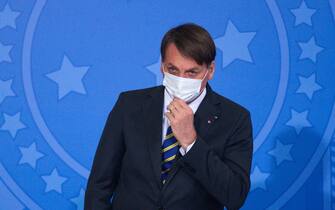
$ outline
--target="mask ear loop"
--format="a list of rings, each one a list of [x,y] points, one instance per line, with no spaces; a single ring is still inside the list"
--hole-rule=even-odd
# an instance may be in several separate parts
[[[165,68],[163,62],[161,65],[163,71],[163,75],[165,72]]]
[[[206,73],[202,79],[201,80],[203,81],[207,75],[209,71],[209,68],[208,70],[207,68]]]
[[[205,70],[207,71],[203,78],[200,80],[203,81],[207,75],[209,71],[209,69]]]

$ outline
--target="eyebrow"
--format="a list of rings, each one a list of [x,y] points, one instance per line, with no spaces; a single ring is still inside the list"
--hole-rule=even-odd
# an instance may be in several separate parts
[[[189,69],[184,70],[186,71],[187,71],[187,72],[196,70],[196,71],[200,70],[199,67],[193,67]],[[171,63],[168,63],[168,65],[170,65],[174,68],[178,70],[180,70],[180,69]]]

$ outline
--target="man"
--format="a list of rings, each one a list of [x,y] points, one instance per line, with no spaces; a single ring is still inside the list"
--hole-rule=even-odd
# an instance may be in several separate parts
[[[164,75],[163,86],[125,92],[121,93],[108,118],[97,149],[87,187],[85,198],[85,210],[104,210],[108,209],[119,210],[221,210],[226,206],[229,210],[238,209],[243,205],[250,187],[250,169],[253,148],[252,137],[252,128],[250,114],[246,109],[213,91],[207,81],[213,78],[215,67],[214,61],[216,52],[214,43],[208,32],[200,26],[193,24],[184,24],[171,29],[164,35],[161,45],[161,70]]]

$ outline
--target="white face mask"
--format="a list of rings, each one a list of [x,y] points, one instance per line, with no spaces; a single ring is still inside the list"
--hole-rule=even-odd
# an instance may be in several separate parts
[[[208,72],[208,69],[205,75],[202,79],[195,79],[179,77],[164,71],[163,70],[164,74],[163,84],[170,95],[171,96],[177,97],[185,101],[185,102],[189,102],[192,101],[200,95],[200,91],[202,82],[203,80],[206,76]]]

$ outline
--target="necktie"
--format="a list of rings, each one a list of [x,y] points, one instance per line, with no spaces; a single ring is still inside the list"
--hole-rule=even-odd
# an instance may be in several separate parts
[[[178,142],[174,136],[172,131],[171,126],[169,126],[162,145],[162,164],[161,179],[163,183],[164,184],[167,178],[169,170],[171,169],[172,165],[180,146],[179,146]]]

